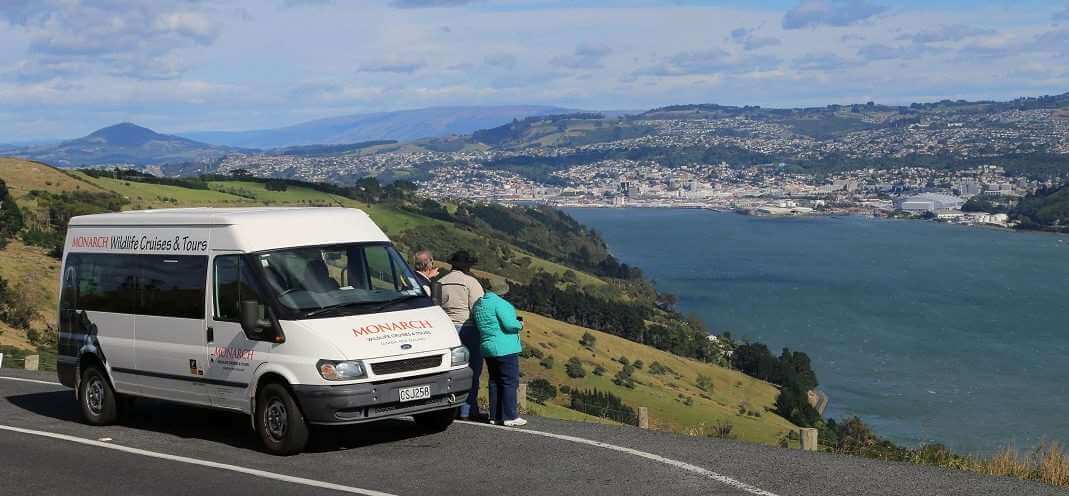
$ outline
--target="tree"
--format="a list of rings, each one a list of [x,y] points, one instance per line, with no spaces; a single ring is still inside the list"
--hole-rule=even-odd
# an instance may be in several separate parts
[[[572,357],[566,362],[565,369],[566,373],[569,377],[578,379],[579,378],[585,377],[586,373],[585,369],[581,361],[578,357]]]
[[[584,332],[579,342],[584,348],[591,350],[595,349],[596,343],[596,337],[589,332]]]
[[[557,396],[557,388],[547,380],[539,378],[532,381],[528,384],[527,393],[528,398],[540,404],[544,404],[547,401],[551,400]]]
[[[383,193],[383,189],[377,178],[373,177],[366,177],[357,181],[355,185],[355,197],[359,200],[365,203],[375,203],[379,201]]]
[[[23,218],[21,212],[14,200],[11,196],[4,181],[0,179],[0,249],[5,247],[8,240],[16,235],[23,228]]]

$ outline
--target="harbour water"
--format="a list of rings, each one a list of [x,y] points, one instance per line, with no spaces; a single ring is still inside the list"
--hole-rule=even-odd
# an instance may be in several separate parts
[[[697,210],[643,209],[568,209],[570,214],[599,232],[620,260],[641,267],[661,291],[677,294],[681,311],[697,313],[713,330],[766,343],[777,354],[783,346],[807,352],[831,401],[826,415],[836,418],[858,415],[884,437],[909,445],[938,441],[962,452],[988,454],[1009,443],[1025,449],[1044,439],[1069,441],[1069,236],[963,227],[924,222],[847,217],[768,218]]]

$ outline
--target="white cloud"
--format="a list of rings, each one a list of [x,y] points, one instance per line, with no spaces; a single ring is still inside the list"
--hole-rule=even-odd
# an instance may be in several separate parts
[[[924,44],[961,41],[965,39],[997,34],[997,31],[989,28],[982,28],[961,24],[955,24],[951,25],[942,25],[935,27],[922,30],[912,34],[903,34],[898,36],[896,40],[908,40],[918,44]]]
[[[740,45],[746,50],[754,50],[773,46],[777,46],[781,44],[781,39],[771,36],[763,36],[756,34],[757,28],[740,28],[733,29],[730,33],[731,40]]]
[[[603,67],[602,61],[613,52],[609,46],[602,44],[596,44],[584,43],[577,46],[572,54],[554,57],[551,61],[552,65],[564,68],[575,69],[591,69]]]
[[[873,17],[886,11],[887,7],[882,6],[871,3],[867,0],[802,0],[799,5],[787,12],[783,18],[782,23],[783,29],[797,29],[822,25],[833,26],[847,26]]]

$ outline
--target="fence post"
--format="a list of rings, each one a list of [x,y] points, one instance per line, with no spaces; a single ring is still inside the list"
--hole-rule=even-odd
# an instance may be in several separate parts
[[[0,368],[2,368],[3,364],[4,353],[0,353]]]
[[[818,430],[814,428],[800,428],[800,435],[801,449],[807,451],[817,451],[818,443]]]
[[[638,407],[638,428],[649,430],[649,413],[647,407]]]
[[[527,409],[528,405],[527,400],[527,383],[522,382],[518,384],[517,392],[518,408],[519,413],[527,413]]]

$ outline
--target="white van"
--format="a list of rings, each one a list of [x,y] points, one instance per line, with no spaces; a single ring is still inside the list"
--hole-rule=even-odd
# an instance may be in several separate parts
[[[428,430],[445,430],[468,394],[472,380],[467,354],[449,317],[433,303],[381,229],[361,210],[338,208],[265,208],[231,209],[196,208],[127,212],[76,217],[71,220],[64,253],[59,315],[58,373],[61,383],[74,388],[85,420],[98,426],[115,422],[128,397],[149,397],[248,413],[268,452],[293,454],[305,448],[310,424],[350,424],[409,415]]]

